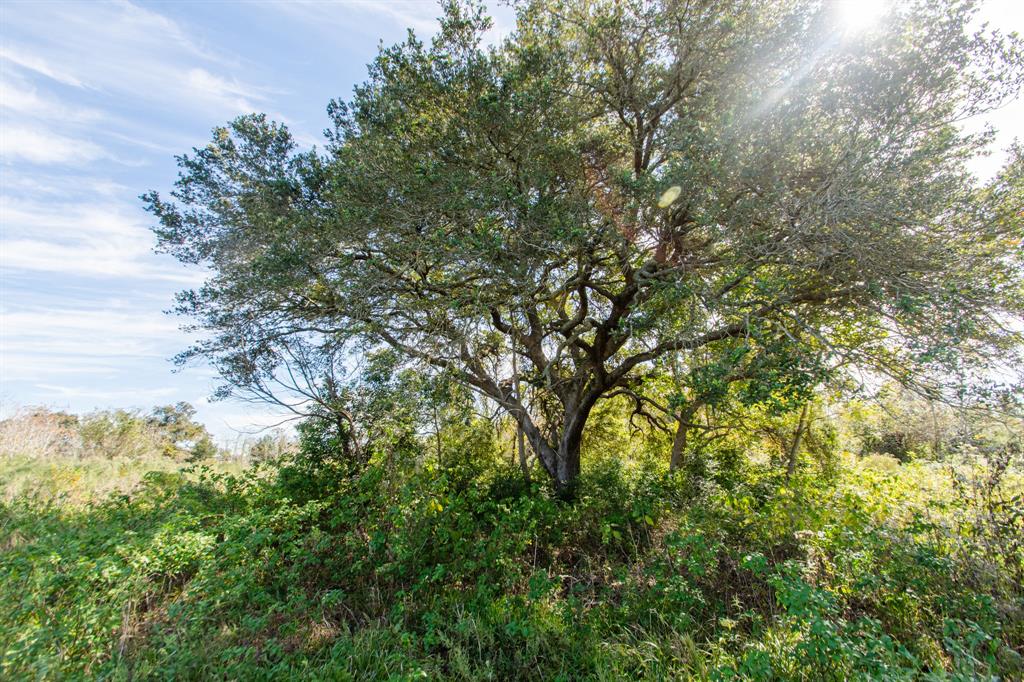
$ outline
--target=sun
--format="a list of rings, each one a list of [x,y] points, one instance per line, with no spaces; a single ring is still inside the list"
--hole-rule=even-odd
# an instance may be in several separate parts
[[[890,6],[889,0],[832,0],[833,10],[842,29],[846,33],[857,33],[867,30],[876,25],[886,13]]]

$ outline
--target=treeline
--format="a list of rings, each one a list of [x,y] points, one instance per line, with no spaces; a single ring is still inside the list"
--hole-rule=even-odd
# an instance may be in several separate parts
[[[198,461],[217,456],[218,449],[205,427],[194,420],[195,408],[185,402],[156,407],[148,412],[126,409],[101,410],[82,415],[50,410],[43,407],[28,409],[0,423],[0,451],[5,455],[108,458],[119,457],[137,459],[162,456],[184,461]]]
[[[231,451],[217,445],[204,425],[195,420],[195,408],[185,401],[173,404],[154,407],[148,411],[125,409],[101,410],[81,415],[39,407],[24,409],[0,422],[0,456],[18,456],[34,458],[124,458],[138,460],[159,457],[185,462],[197,462],[218,457],[275,458],[290,447],[289,440],[277,432],[245,440]]]
[[[415,460],[455,465],[469,452],[480,451],[518,466],[528,479],[536,462],[528,443],[520,443],[516,422],[445,378],[395,368],[386,353],[348,385],[331,410],[321,404],[292,432],[278,428],[240,438],[228,447],[217,446],[205,426],[195,420],[195,409],[186,402],[155,407],[148,411],[123,409],[95,411],[82,416],[37,406],[0,421],[0,454],[6,456],[145,459],[159,456],[182,462],[197,462],[212,458],[228,458],[257,463],[281,460],[302,448],[305,453],[320,452],[324,458],[355,458],[365,462],[375,452],[392,459],[396,452],[416,452]],[[841,399],[822,394],[807,401],[807,408],[720,406],[696,413],[690,426],[698,435],[688,442],[685,454],[692,472],[706,465],[710,452],[734,449],[738,456],[760,458],[790,471],[803,465],[831,471],[842,454],[891,459],[891,466],[912,461],[984,461],[1020,453],[1024,424],[1019,416],[973,404],[955,405],[925,398],[890,382],[868,396]],[[624,396],[602,404],[584,437],[588,449],[614,448],[627,457],[648,455],[668,457],[673,438],[665,424]]]

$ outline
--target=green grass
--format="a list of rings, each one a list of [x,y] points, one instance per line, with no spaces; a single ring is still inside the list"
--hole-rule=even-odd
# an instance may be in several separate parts
[[[6,497],[0,510],[0,677],[7,679],[836,679],[1020,679],[1023,630],[1019,556],[1006,551],[999,507],[988,523],[973,497],[954,490],[943,467],[916,465],[881,469],[849,464],[830,483],[803,478],[788,482],[773,470],[747,465],[696,485],[666,474],[659,465],[591,462],[576,501],[564,503],[497,464],[446,470],[375,465],[356,478],[329,467],[290,466],[254,472],[156,471],[140,478],[135,465],[6,461],[0,470]],[[62,499],[62,484],[76,492]]]

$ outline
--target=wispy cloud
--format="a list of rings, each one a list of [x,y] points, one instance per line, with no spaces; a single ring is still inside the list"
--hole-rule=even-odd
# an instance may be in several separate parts
[[[175,104],[175,109],[191,108],[229,114],[251,110],[253,102],[265,101],[267,93],[261,88],[224,73],[237,67],[237,61],[207,48],[191,38],[183,28],[168,17],[128,2],[67,3],[48,2],[35,4],[23,3],[7,10],[5,19],[14,33],[29,36],[31,40],[8,40],[0,56],[15,67],[45,76],[61,84],[93,89],[102,94],[129,93],[133,99]]]
[[[258,108],[253,99],[264,100],[264,95],[259,92],[235,79],[229,79],[217,76],[202,68],[192,68],[187,71],[185,80],[190,90],[213,102],[218,102],[226,109],[232,109],[242,112],[251,112]]]
[[[139,151],[156,149],[163,153],[171,154],[171,147],[156,141],[131,136],[124,131],[138,127],[116,113],[68,101],[68,97],[59,97],[32,83],[25,75],[5,70],[0,77],[0,157],[7,165],[20,161],[36,164],[81,166],[97,160],[106,159],[125,165],[138,165]],[[108,150],[110,146],[128,151],[116,154]],[[4,192],[8,194],[11,182],[10,178],[5,180]],[[184,144],[180,142],[175,149],[180,149]]]
[[[84,85],[81,81],[72,75],[55,70],[44,59],[30,54],[26,54],[9,46],[0,46],[0,58],[24,69],[37,73],[57,82],[75,87],[83,87]]]
[[[345,3],[348,7],[369,13],[375,13],[388,17],[404,28],[411,28],[420,32],[430,34],[437,30],[437,17],[442,13],[438,4],[413,0],[395,0],[379,2],[364,0],[352,0]]]
[[[5,226],[0,242],[3,269],[22,270],[111,278],[139,278],[149,280],[166,280],[195,285],[202,278],[200,273],[187,271],[166,259],[158,258],[152,254],[153,238],[138,207],[122,205],[114,201],[86,202],[55,202],[45,199],[18,200],[0,196],[0,221]]]
[[[138,165],[146,152],[156,148],[165,153],[171,145],[160,140],[181,139],[180,132],[169,135],[161,129],[180,127],[182,118],[217,121],[261,108],[271,90],[244,82],[234,71],[238,60],[219,54],[192,39],[178,23],[151,10],[124,1],[88,3],[20,3],[5,7],[3,46],[0,50],[0,111],[2,126],[0,155],[7,166],[18,162],[39,165],[85,166],[105,159],[123,165]],[[124,112],[148,112],[146,123],[137,114],[133,121]]]
[[[90,197],[92,201],[115,201],[119,196],[132,195],[135,191],[132,187],[105,177],[63,173],[58,169],[35,169],[30,173],[10,174],[4,178],[2,198],[0,196],[0,212],[5,202],[19,201],[25,197],[34,197],[38,200],[54,201],[56,199],[65,199],[77,195]]]
[[[176,389],[171,387],[143,390],[107,390],[39,383],[35,386],[43,392],[51,395],[54,400],[85,399],[108,405],[135,405],[144,404],[149,405],[173,395]]]
[[[336,32],[340,30],[364,33],[379,30],[378,22],[373,20],[382,18],[401,29],[412,29],[422,38],[435,34],[439,28],[438,18],[442,15],[441,3],[428,0],[279,0],[265,4],[278,12],[312,26]],[[514,10],[494,2],[489,9],[494,25],[484,39],[486,43],[496,43],[511,32],[515,23]]]
[[[250,62],[205,44],[194,31],[159,11],[121,0],[109,2],[10,3],[4,6],[0,48],[0,306],[0,375],[4,405],[49,403],[79,412],[102,406],[145,406],[193,395],[213,387],[208,368],[171,374],[170,358],[190,344],[190,337],[178,328],[182,321],[164,314],[175,290],[200,283],[203,273],[154,254],[151,222],[136,197],[146,189],[173,178],[173,156],[201,140],[209,126],[241,113],[263,109],[283,91],[258,84],[264,74]],[[216,415],[218,408],[200,408]]]
[[[437,30],[436,18],[440,15],[439,5],[433,2],[418,0],[389,0],[377,1],[355,0],[326,1],[318,0],[286,0],[268,3],[276,11],[308,24],[327,29],[341,29],[360,32],[373,30],[373,22],[367,20],[375,16],[383,17],[404,29],[411,28],[421,34],[431,34]]]
[[[194,285],[200,279],[188,273],[154,267],[136,260],[126,260],[117,243],[102,244],[90,243],[86,241],[67,244],[26,239],[22,240],[0,240],[0,246],[6,267],[12,269],[118,279],[116,278],[160,279]]]
[[[19,125],[4,125],[0,138],[0,158],[6,163],[19,160],[37,164],[81,164],[107,156],[107,152],[101,147],[88,140],[78,139],[50,131]]]
[[[16,80],[6,73],[0,83],[0,106],[7,116],[21,115],[36,121],[44,120],[80,124],[92,124],[102,119],[106,116],[99,110],[94,108],[69,106],[57,98],[42,92],[22,79]]]
[[[43,310],[22,308],[0,312],[5,354],[32,356],[48,356],[47,362],[54,357],[64,356],[101,361],[116,359],[166,357],[167,340],[180,336],[177,321],[159,311],[108,301],[98,301],[74,307],[57,307]],[[82,367],[90,366],[90,362],[81,362]]]

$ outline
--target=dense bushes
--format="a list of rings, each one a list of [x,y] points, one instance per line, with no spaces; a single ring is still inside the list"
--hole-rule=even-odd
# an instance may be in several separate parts
[[[963,469],[964,482],[951,487],[946,469],[916,463],[887,473],[849,463],[830,485],[747,463],[698,486],[654,463],[591,460],[576,501],[563,503],[507,465],[472,457],[443,468],[406,458],[375,458],[366,469],[316,466],[299,457],[234,477],[200,469],[196,477],[153,473],[136,493],[84,506],[39,505],[22,498],[3,507],[0,519],[0,640],[3,677],[271,678],[650,679],[808,679],[1011,678],[1022,674],[1021,552],[990,535],[1021,532],[1019,514],[994,527],[971,486],[986,484]],[[1012,493],[1012,474],[1004,474],[989,495]]]

